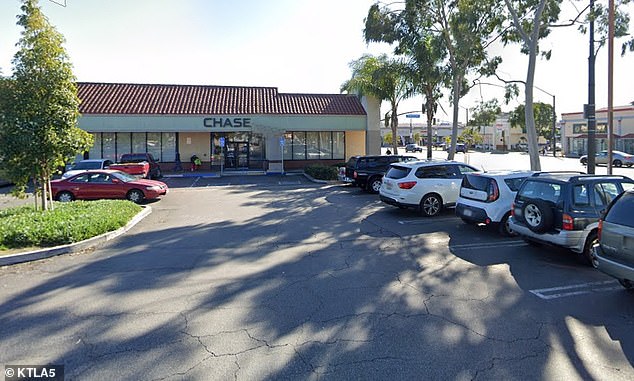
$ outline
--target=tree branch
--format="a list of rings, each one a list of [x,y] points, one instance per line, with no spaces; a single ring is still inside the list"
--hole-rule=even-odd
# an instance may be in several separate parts
[[[529,36],[522,26],[520,22],[519,17],[516,10],[513,7],[510,2],[510,0],[504,0],[506,5],[507,5],[507,8],[511,14],[513,19],[513,23],[514,23],[518,32],[526,44],[530,44],[530,38]]]
[[[554,27],[552,28],[561,27],[567,27],[572,26],[577,23],[578,19],[585,13],[585,11],[589,9],[590,5],[588,5],[583,9],[582,9],[574,19],[570,20],[570,22],[565,24],[549,24],[548,27]]]

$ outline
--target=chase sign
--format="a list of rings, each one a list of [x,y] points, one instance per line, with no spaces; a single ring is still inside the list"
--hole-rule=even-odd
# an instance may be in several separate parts
[[[210,128],[244,128],[242,127],[250,128],[252,127],[251,118],[238,118],[240,117],[233,118],[213,117],[208,118],[204,118],[203,121],[204,126]]]

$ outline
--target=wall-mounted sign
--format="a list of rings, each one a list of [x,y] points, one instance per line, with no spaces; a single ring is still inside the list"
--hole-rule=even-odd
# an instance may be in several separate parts
[[[406,118],[420,118],[420,114],[406,114]]]
[[[249,128],[252,127],[251,122],[251,118],[226,118],[213,117],[209,118],[204,118],[203,123],[205,127],[214,128],[230,128],[245,127]]]

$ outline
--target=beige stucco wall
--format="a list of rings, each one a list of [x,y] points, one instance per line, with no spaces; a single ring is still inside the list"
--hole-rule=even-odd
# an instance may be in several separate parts
[[[185,163],[189,162],[191,156],[195,154],[204,162],[210,162],[210,133],[184,132],[179,132],[179,150],[181,157],[181,161]]]
[[[345,143],[346,161],[351,157],[357,155],[366,155],[365,147],[366,145],[366,137],[364,131],[347,131],[345,134]]]
[[[362,96],[361,102],[367,114],[367,128],[365,152],[369,155],[381,155],[381,145],[382,141],[380,132],[382,123],[381,120],[380,111],[381,101],[375,97],[369,96]]]

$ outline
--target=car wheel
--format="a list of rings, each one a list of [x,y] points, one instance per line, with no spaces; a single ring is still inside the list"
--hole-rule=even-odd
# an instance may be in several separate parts
[[[144,195],[143,192],[137,189],[133,189],[128,192],[128,193],[126,197],[128,200],[138,204],[139,203],[144,199]]]
[[[425,195],[421,201],[420,206],[420,211],[423,216],[428,217],[432,217],[438,215],[442,209],[442,200],[439,195],[433,193]]]
[[[598,262],[593,254],[593,246],[599,243],[598,235],[596,231],[592,231],[587,238],[584,247],[582,254],[582,259],[586,264],[590,265],[595,268],[599,267],[598,266]]]
[[[523,209],[523,216],[530,230],[537,233],[541,233],[546,231],[552,227],[554,222],[553,213],[550,207],[546,201],[538,199],[534,199],[527,201]]]
[[[156,171],[155,175],[154,175],[153,179],[158,179],[162,177],[162,173],[159,167]]]
[[[382,179],[377,177],[374,177],[369,180],[367,187],[368,192],[373,193],[378,193],[380,189],[382,183]]]
[[[582,165],[587,165],[587,160],[586,158],[582,158],[580,161]]]
[[[498,226],[498,232],[503,236],[508,237],[517,235],[517,233],[512,230],[509,223],[510,212],[509,211],[502,219],[499,223]]]
[[[617,159],[618,160],[614,160],[613,163],[613,165],[616,167],[621,167],[622,165],[622,161],[621,161]]]
[[[628,168],[633,166],[633,163],[627,163],[626,165]]]
[[[63,202],[69,202],[74,200],[75,198],[73,194],[69,192],[65,191],[58,193],[57,198],[58,201]]]
[[[632,290],[634,289],[634,282],[631,281],[626,279],[618,279],[619,283],[626,289],[631,291]]]

